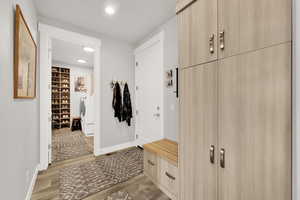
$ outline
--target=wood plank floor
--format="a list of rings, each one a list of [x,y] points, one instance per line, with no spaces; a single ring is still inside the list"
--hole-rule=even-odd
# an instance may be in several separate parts
[[[66,167],[72,165],[92,161],[96,158],[92,155],[87,155],[74,159],[62,161],[50,166],[48,170],[39,173],[34,189],[33,194],[31,200],[61,200],[59,196],[59,191],[60,187],[59,180],[59,170]],[[125,191],[131,196],[133,200],[169,200],[169,198],[156,187],[148,178],[143,175],[140,175],[126,182],[118,184],[108,189],[95,194],[82,200],[107,200],[110,195],[116,192],[121,191]]]

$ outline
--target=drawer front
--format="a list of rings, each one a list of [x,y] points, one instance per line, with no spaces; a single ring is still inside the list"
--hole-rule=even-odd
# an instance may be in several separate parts
[[[148,176],[154,181],[157,182],[158,172],[158,162],[156,154],[150,152],[145,150],[144,153],[144,173]]]
[[[179,188],[179,182],[178,178],[179,178],[178,172],[178,168],[164,159],[160,159],[159,162],[160,169],[159,172],[159,181],[160,185],[161,185],[171,193],[177,197],[178,196]]]

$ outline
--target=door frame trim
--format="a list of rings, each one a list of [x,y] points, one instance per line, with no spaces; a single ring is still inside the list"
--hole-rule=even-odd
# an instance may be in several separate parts
[[[163,139],[165,134],[164,133],[164,39],[165,35],[164,31],[160,31],[160,32],[150,38],[143,43],[134,50],[135,62],[134,60],[135,70],[136,68],[136,61],[137,63],[136,57],[137,55],[146,49],[158,43],[160,44],[161,58],[161,107],[161,134],[159,138],[148,138],[150,139],[144,138],[139,138],[137,132],[137,126],[135,126],[135,136],[136,144],[138,145],[142,145],[146,143],[153,142],[151,141],[156,140]],[[136,96],[136,92],[134,96],[135,100],[135,111],[136,111],[137,105]],[[135,78],[135,85],[137,85],[136,80],[136,75]],[[136,112],[133,114],[136,115]]]
[[[49,90],[50,85],[45,77],[49,76],[48,71],[51,67],[48,61],[48,52],[51,51],[51,43],[52,39],[57,39],[61,40],[75,44],[91,47],[95,49],[94,56],[94,78],[95,108],[98,112],[95,113],[95,121],[94,146],[94,155],[101,149],[100,145],[101,127],[101,106],[100,108],[101,102],[100,96],[101,92],[101,56],[101,40],[96,38],[91,37],[59,28],[41,23],[38,23],[38,29],[40,38],[39,53],[40,75],[40,142],[40,170],[47,170],[49,162],[48,159],[48,148],[49,140],[48,135],[46,130],[49,124],[48,122],[49,118],[48,111],[51,110],[51,103],[49,109],[48,101],[51,101],[51,96],[45,91]]]

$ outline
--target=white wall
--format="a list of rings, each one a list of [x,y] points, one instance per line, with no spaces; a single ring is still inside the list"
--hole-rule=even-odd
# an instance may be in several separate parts
[[[93,73],[93,68],[91,67],[84,67],[66,64],[57,61],[53,61],[53,65],[56,66],[60,67],[69,68],[70,70],[70,91],[71,111],[71,119],[75,117],[80,117],[80,100],[81,98],[89,95],[90,96],[92,95],[93,85],[93,77],[92,79]],[[84,92],[75,92],[75,79],[77,79],[77,77],[85,77],[85,83],[88,89],[86,93]],[[55,51],[55,49],[52,50]]]
[[[92,68],[84,67],[80,67],[70,66],[70,85],[71,93],[70,91],[71,107],[71,118],[78,117],[80,117],[80,99],[83,97],[92,95],[92,82],[93,70]],[[85,77],[85,83],[87,87],[87,92],[75,92],[75,79],[79,78],[77,77]]]
[[[294,50],[293,57],[293,109],[293,200],[300,200],[300,68],[299,70],[300,62],[300,35],[299,37],[300,31],[300,4],[298,0],[294,0],[294,13],[293,11],[294,27],[293,37],[294,41],[293,50]]]
[[[175,69],[178,65],[178,49],[177,22],[176,17],[169,20],[148,36],[137,44],[136,47],[137,47],[149,39],[154,35],[163,30],[165,35],[164,38],[164,70],[166,71],[169,69]],[[178,118],[179,102],[177,97],[176,99],[176,94],[173,92],[177,89],[175,83],[174,86],[168,89],[164,84],[164,124],[165,122],[164,129],[164,133],[165,137],[171,140],[178,141]],[[172,71],[175,72],[175,70]]]
[[[0,125],[1,129],[0,152],[1,163],[0,168],[0,187],[1,199],[18,200],[25,199],[26,194],[35,169],[39,162],[39,95],[38,90],[39,80],[37,75],[37,98],[33,100],[17,100],[13,99],[13,75],[14,25],[14,17],[15,3],[19,3],[35,39],[37,35],[37,24],[35,7],[31,0],[0,0],[0,22],[1,26],[0,33],[0,83],[1,87],[0,92]]]
[[[124,123],[120,123],[115,120],[114,115],[112,108],[112,91],[110,87],[110,83],[113,78],[114,77],[120,80],[124,80],[128,82],[130,91],[133,98],[134,88],[134,67],[133,46],[125,42],[111,38],[107,36],[89,31],[64,22],[59,22],[55,20],[47,19],[43,18],[39,18],[40,22],[82,34],[94,37],[101,39],[102,44],[101,48],[101,111],[100,115],[101,119],[101,129],[100,144],[102,148],[110,147],[134,141],[134,126],[129,127]],[[132,104],[134,105],[134,101]]]
[[[134,64],[133,47],[130,45],[114,41],[115,40],[106,39],[101,41],[103,46],[102,51],[102,67],[101,71],[102,77],[101,76],[102,82],[102,114],[101,118],[102,120],[102,124],[101,147],[108,147],[129,142],[134,140],[134,123],[131,124],[133,125],[129,128],[125,122],[121,123],[114,117],[114,112],[112,108],[112,102],[113,92],[110,86],[110,82],[114,79],[128,81],[129,89],[131,93],[132,106],[134,106]]]

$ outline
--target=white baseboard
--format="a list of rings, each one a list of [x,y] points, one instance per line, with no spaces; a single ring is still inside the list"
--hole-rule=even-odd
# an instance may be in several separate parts
[[[30,185],[27,192],[25,200],[31,200],[32,193],[36,182],[37,177],[40,167],[40,165],[37,165],[34,172],[33,176],[31,180]]]
[[[132,142],[125,143],[118,145],[117,145],[110,147],[100,149],[95,152],[95,156],[98,156],[103,155],[117,151],[131,147],[132,147],[136,146],[136,142],[134,141]]]
[[[141,146],[145,144],[151,143],[156,141],[164,139],[164,137],[150,138],[151,137],[147,138],[141,137],[136,141],[136,145],[140,145]]]

